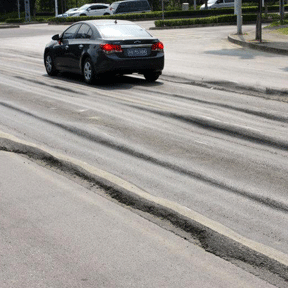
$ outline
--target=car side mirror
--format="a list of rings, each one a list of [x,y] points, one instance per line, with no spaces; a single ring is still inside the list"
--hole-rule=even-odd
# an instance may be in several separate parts
[[[87,10],[88,12],[91,11],[91,8],[88,8]]]
[[[57,34],[53,36],[52,39],[53,40],[59,41],[60,39],[60,38],[59,34]]]

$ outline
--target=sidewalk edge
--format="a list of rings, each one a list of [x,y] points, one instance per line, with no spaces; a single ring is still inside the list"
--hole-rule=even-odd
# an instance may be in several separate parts
[[[246,47],[262,51],[267,52],[279,54],[284,55],[288,55],[288,50],[274,47],[263,46],[266,44],[262,43],[258,43],[256,44],[247,42],[244,40],[238,39],[236,38],[240,36],[235,34],[231,34],[229,35],[228,36],[228,41],[230,41],[232,43],[237,44],[243,47]]]
[[[13,25],[5,24],[0,24],[0,29],[16,28],[20,28],[20,26],[19,25],[11,24]]]

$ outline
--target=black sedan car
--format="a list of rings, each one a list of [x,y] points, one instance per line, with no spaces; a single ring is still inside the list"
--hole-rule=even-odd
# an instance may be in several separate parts
[[[90,84],[97,78],[105,75],[128,74],[136,73],[143,74],[146,80],[151,81],[156,81],[161,74],[164,66],[164,47],[162,42],[155,38],[144,29],[130,21],[110,20],[91,20],[78,22],[72,25],[60,35],[54,35],[51,42],[46,45],[44,56],[44,62],[46,70],[49,75],[56,75],[59,71],[63,71],[77,73],[83,75],[86,82]]]

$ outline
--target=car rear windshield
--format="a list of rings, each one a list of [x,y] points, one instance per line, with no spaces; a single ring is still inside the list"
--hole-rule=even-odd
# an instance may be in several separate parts
[[[114,25],[109,25],[97,26],[97,28],[103,38],[120,38],[124,39],[135,38],[143,38],[152,37],[146,30],[137,25],[126,25],[112,24]]]
[[[111,8],[116,9],[118,7],[119,3],[117,2],[115,2],[111,4],[110,7],[113,7]]]
[[[90,7],[92,5],[88,4],[86,4],[82,6],[77,10],[84,10]]]

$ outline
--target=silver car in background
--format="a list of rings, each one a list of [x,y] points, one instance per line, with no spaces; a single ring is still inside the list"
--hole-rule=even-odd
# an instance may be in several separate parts
[[[111,15],[112,13],[109,8],[110,8],[110,6],[109,4],[101,3],[93,3],[91,4],[86,4],[82,6],[77,10],[69,14],[70,17],[89,16],[96,16]]]
[[[79,9],[77,6],[76,8],[72,8],[68,10],[64,13],[63,14],[59,14],[55,17],[60,17],[58,18],[64,17],[68,17],[70,14],[71,13]]]

